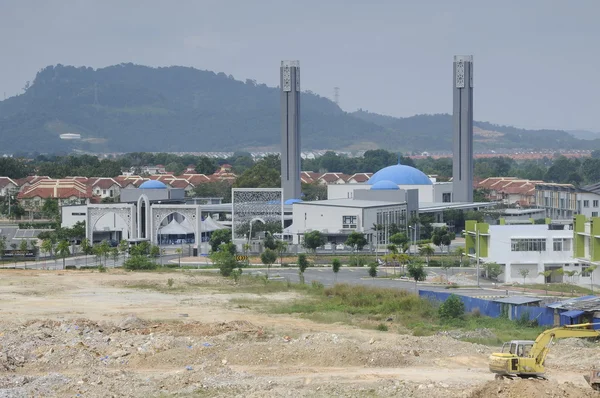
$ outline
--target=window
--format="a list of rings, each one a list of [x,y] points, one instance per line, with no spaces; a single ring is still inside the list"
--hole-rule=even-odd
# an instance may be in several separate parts
[[[76,212],[72,212],[72,216],[85,216],[86,214],[87,213]]]
[[[106,195],[106,190],[103,190],[103,195]]]
[[[518,251],[546,251],[546,240],[542,238],[534,238],[530,239],[511,239],[511,251],[515,252]]]
[[[451,202],[451,193],[442,193],[442,202],[447,203]]]
[[[584,208],[588,208],[589,206],[589,200],[584,200],[583,202],[583,206]]]
[[[345,229],[356,229],[357,227],[357,216],[343,216],[343,226],[341,226]]]
[[[113,190],[110,190],[109,192],[109,196],[112,197],[113,197]]]
[[[593,200],[593,207],[597,208],[598,206],[599,208],[599,200]]]
[[[598,212],[592,212],[591,215],[593,217],[598,217]]]
[[[569,238],[554,238],[553,241],[553,251],[570,251],[571,249],[571,239]]]

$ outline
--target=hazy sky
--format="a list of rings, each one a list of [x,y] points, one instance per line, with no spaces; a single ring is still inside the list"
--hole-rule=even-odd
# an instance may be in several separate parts
[[[126,62],[155,66],[182,65],[223,72],[242,80],[248,77],[275,87],[278,83],[279,63],[281,59],[297,59],[301,61],[302,87],[331,98],[335,86],[340,87],[340,105],[346,112],[362,108],[370,111],[397,116],[408,116],[421,113],[450,113],[452,108],[452,61],[455,54],[474,55],[475,119],[530,128],[600,129],[600,22],[600,0],[503,0],[363,0],[214,0],[0,0],[0,92],[10,96],[19,93],[27,80],[32,80],[39,69],[50,64],[100,67]]]

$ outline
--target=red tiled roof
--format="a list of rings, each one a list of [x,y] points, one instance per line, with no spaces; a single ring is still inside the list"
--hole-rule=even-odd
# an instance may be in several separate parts
[[[166,183],[173,188],[179,188],[183,189],[187,188],[191,186],[192,188],[195,186],[188,181],[184,179],[173,179],[166,182]]]
[[[211,182],[211,178],[203,174],[184,174],[184,175],[180,177],[183,178],[187,180],[187,181],[195,186],[202,183]]]
[[[92,183],[92,187],[97,187],[101,189],[108,189],[114,185],[116,185],[119,187],[121,187],[120,183],[115,180],[116,179],[110,178],[98,178]]]
[[[48,179],[46,180],[42,180],[28,187],[23,191],[18,194],[18,198],[22,199],[38,197],[46,199],[47,198],[53,198],[66,199],[71,197],[86,198],[92,198],[92,192],[91,188],[76,180],[68,179]]]
[[[341,173],[325,173],[319,177],[318,180],[324,181],[329,184],[329,183],[333,183],[341,179],[346,182],[349,177],[348,175]]]
[[[368,181],[373,174],[374,173],[355,173],[347,179],[347,181],[354,180],[358,183],[364,183]]]
[[[0,188],[4,188],[5,187],[9,184],[11,183],[16,186],[18,186],[17,182],[12,179],[8,177],[0,177]]]
[[[39,181],[43,179],[50,179],[50,177],[48,176],[39,176],[35,175],[33,176],[29,176],[19,179],[16,180],[19,186],[24,186],[22,185],[28,184],[32,185]]]

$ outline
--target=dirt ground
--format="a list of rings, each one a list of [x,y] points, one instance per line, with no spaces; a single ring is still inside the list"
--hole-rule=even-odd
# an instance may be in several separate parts
[[[157,396],[204,397],[332,397],[505,397],[600,397],[585,382],[582,375],[599,360],[598,348],[583,344],[578,340],[565,340],[553,348],[547,362],[549,381],[543,382],[535,380],[496,381],[487,368],[487,358],[494,348],[459,341],[447,335],[417,337],[355,328],[340,324],[321,324],[297,317],[259,313],[239,304],[240,300],[261,298],[272,302],[295,299],[295,293],[276,293],[263,296],[234,292],[220,277],[195,275],[191,273],[145,273],[69,271],[57,272],[0,270],[0,397],[153,397]]]

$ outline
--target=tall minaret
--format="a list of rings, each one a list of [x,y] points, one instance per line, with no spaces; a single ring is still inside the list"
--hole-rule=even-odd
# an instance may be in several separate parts
[[[453,93],[453,202],[473,202],[473,57],[469,55],[467,56],[454,56]]]
[[[282,140],[281,149],[281,186],[283,190],[284,200],[293,199],[300,199],[301,195],[301,183],[300,179],[301,165],[300,119],[300,70],[299,61],[282,61],[280,69],[281,105],[281,120],[282,132],[281,136]]]

